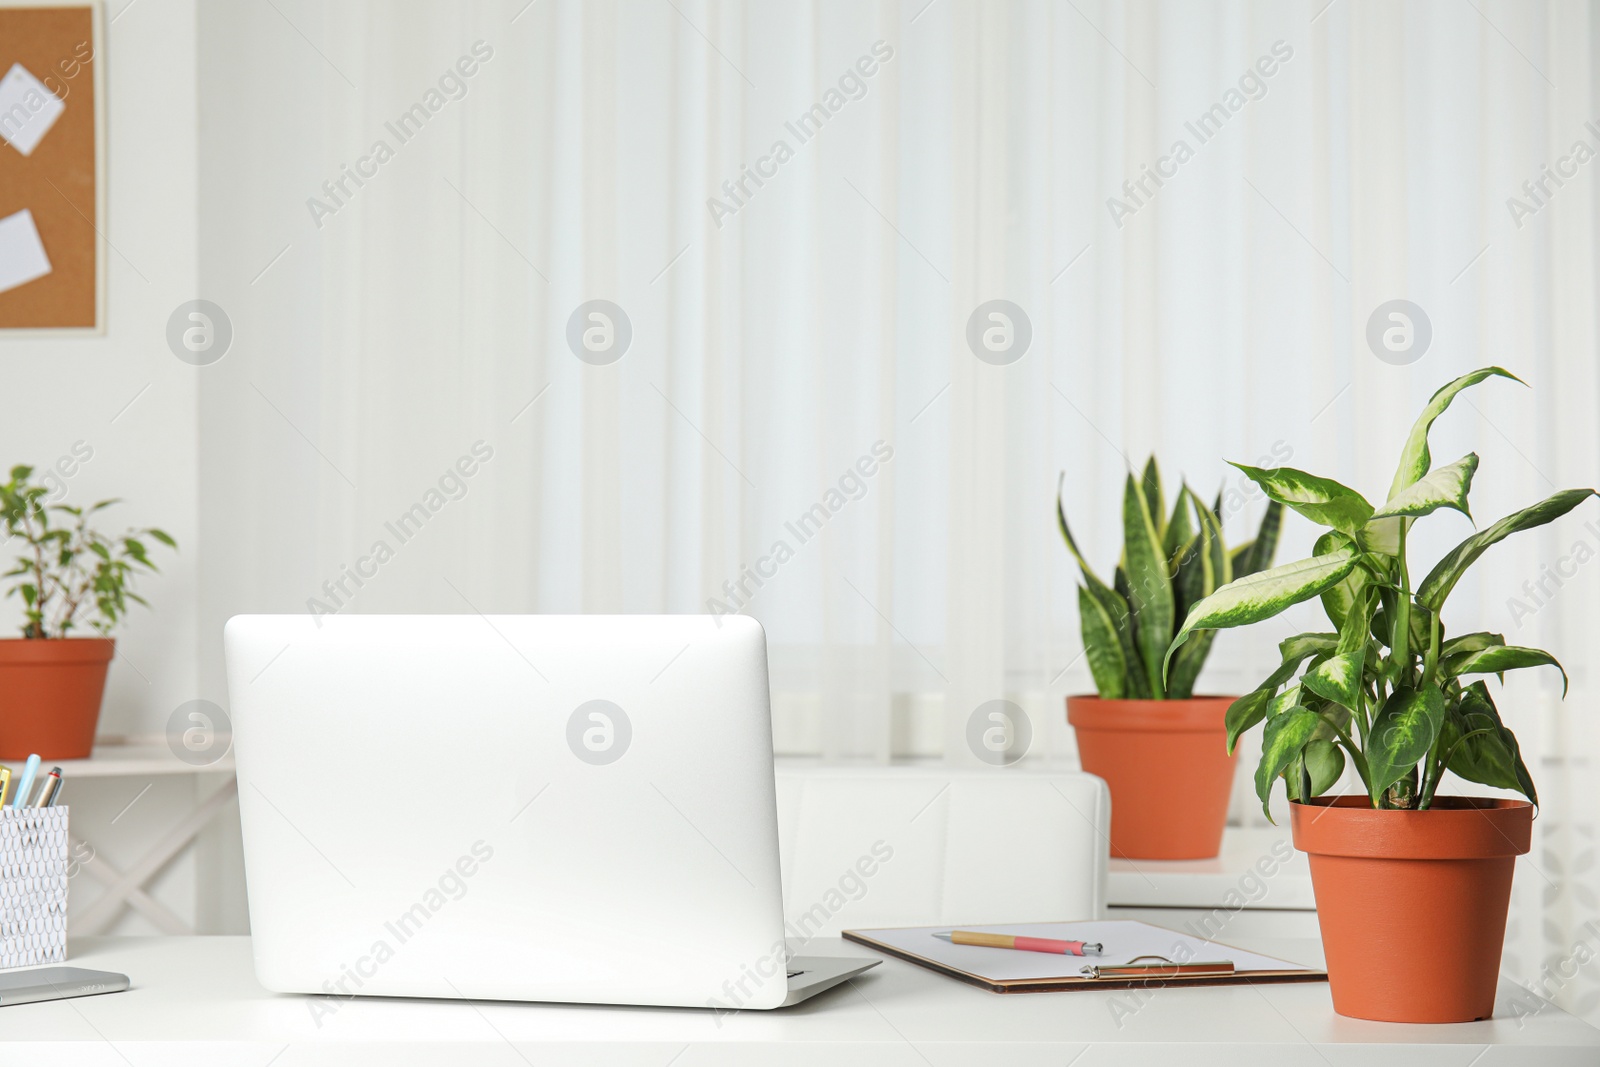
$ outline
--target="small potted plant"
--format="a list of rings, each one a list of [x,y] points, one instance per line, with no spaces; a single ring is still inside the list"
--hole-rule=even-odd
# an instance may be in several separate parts
[[[1518,379],[1494,366],[1459,377],[1436,392],[1409,434],[1386,501],[1378,508],[1341,483],[1288,468],[1239,468],[1274,498],[1325,528],[1310,558],[1234,581],[1192,607],[1167,656],[1174,665],[1191,639],[1219,628],[1253,624],[1319,595],[1333,630],[1296,635],[1281,643],[1282,663],[1255,691],[1234,702],[1227,715],[1229,750],[1243,732],[1263,722],[1263,755],[1254,780],[1264,808],[1279,778],[1286,782],[1295,846],[1308,853],[1335,1010],[1343,1015],[1384,1021],[1443,1022],[1480,1020],[1492,1014],[1515,857],[1529,850],[1536,793],[1515,737],[1504,725],[1482,676],[1541,665],[1562,668],[1547,651],[1508,645],[1501,634],[1475,632],[1447,637],[1439,617],[1461,576],[1487,549],[1513,533],[1551,522],[1596,493],[1591,489],[1567,489],[1467,536],[1415,583],[1406,545],[1414,521],[1442,508],[1469,515],[1468,496],[1479,459],[1474,453],[1432,470],[1427,433],[1459,392],[1494,376]],[[1446,771],[1469,781],[1520,793],[1526,800],[1440,796],[1438,791]],[[1365,795],[1322,797],[1341,777],[1348,761],[1364,786]]]
[[[9,539],[20,539],[22,549],[13,568],[0,576],[8,581],[7,597],[20,597],[24,610],[22,638],[0,638],[0,759],[22,759],[34,752],[49,760],[88,757],[95,734],[114,640],[106,634],[125,617],[129,602],[146,603],[130,589],[137,571],[157,571],[147,552],[143,537],[176,548],[173,538],[157,528],[130,530],[118,537],[108,537],[89,527],[89,517],[118,502],[110,499],[85,508],[47,502],[49,488],[32,481],[32,467],[16,466],[0,489],[0,523]],[[73,636],[83,619],[98,637]],[[55,525],[51,515],[66,521]]]
[[[1128,473],[1122,506],[1125,547],[1110,586],[1100,579],[1086,561],[1068,526],[1058,482],[1057,514],[1060,533],[1084,575],[1078,593],[1082,640],[1098,694],[1067,697],[1067,716],[1074,729],[1083,769],[1106,780],[1112,796],[1110,852],[1115,856],[1136,859],[1189,859],[1213,857],[1219,853],[1236,762],[1223,746],[1225,714],[1232,697],[1192,695],[1211,645],[1211,633],[1196,638],[1164,676],[1163,657],[1186,611],[1236,577],[1255,574],[1271,564],[1283,507],[1270,501],[1255,539],[1230,551],[1223,542],[1220,498],[1209,508],[1184,483],[1170,512],[1166,509],[1159,469],[1152,456],[1139,479]]]

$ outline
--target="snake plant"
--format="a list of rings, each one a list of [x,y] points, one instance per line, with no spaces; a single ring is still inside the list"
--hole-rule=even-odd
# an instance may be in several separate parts
[[[1059,530],[1084,577],[1077,591],[1083,642],[1097,690],[1101,699],[1186,699],[1190,696],[1215,634],[1206,632],[1180,651],[1168,677],[1163,674],[1163,657],[1173,640],[1176,623],[1190,608],[1237,578],[1255,574],[1270,565],[1281,524],[1282,504],[1270,501],[1255,539],[1230,550],[1224,544],[1221,526],[1221,494],[1210,508],[1183,483],[1172,510],[1167,512],[1158,464],[1152,455],[1138,481],[1130,471],[1126,481],[1122,509],[1125,548],[1110,587],[1098,577],[1083,556],[1067,522],[1058,481],[1057,512]]]
[[[1260,622],[1319,595],[1333,630],[1300,634],[1281,642],[1282,663],[1256,690],[1234,702],[1226,716],[1230,752],[1243,732],[1264,721],[1263,753],[1254,781],[1264,809],[1278,779],[1284,779],[1290,800],[1315,797],[1333,786],[1350,760],[1376,809],[1428,809],[1446,769],[1469,781],[1519,792],[1537,804],[1537,794],[1513,733],[1504,726],[1484,680],[1468,678],[1536,666],[1555,666],[1566,685],[1566,672],[1549,652],[1507,644],[1502,634],[1476,632],[1448,638],[1439,618],[1446,601],[1467,569],[1489,548],[1515,532],[1547,524],[1598,493],[1586,488],[1564,490],[1473,533],[1445,555],[1415,584],[1406,548],[1410,527],[1420,518],[1445,508],[1470,516],[1468,497],[1479,459],[1475,453],[1432,470],[1428,431],[1458,393],[1493,376],[1521,381],[1499,367],[1486,367],[1456,379],[1435,392],[1409,434],[1386,501],[1376,509],[1356,489],[1291,468],[1262,469],[1235,464],[1271,497],[1326,528],[1308,558],[1233,581],[1192,606],[1166,657],[1174,675],[1187,644],[1218,629]]]

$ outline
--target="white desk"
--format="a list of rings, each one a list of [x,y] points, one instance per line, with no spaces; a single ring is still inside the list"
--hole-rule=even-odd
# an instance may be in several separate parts
[[[1524,997],[1521,1020],[1505,982],[1494,1021],[1444,1026],[1378,1024],[1336,1017],[1325,983],[1211,988],[995,995],[892,959],[850,983],[789,1010],[723,1016],[695,1010],[378,999],[345,1001],[317,1027],[307,997],[266,994],[254,981],[248,937],[77,939],[71,944],[70,964],[128,973],[134,985],[128,993],[0,1008],[0,1063],[305,1067],[309,1065],[624,1064],[658,1067],[748,1064],[914,1067],[1005,1064],[1100,1067],[1168,1062],[1192,1065],[1315,1067],[1403,1063],[1408,1067],[1532,1067],[1600,1064],[1600,1032],[1536,998]],[[1321,962],[1316,943],[1261,941],[1248,946],[1309,964]],[[872,956],[862,945],[816,940],[811,951]]]

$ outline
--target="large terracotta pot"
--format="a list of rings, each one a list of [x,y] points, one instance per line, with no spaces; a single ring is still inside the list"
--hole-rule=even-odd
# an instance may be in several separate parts
[[[1081,766],[1106,781],[1112,797],[1110,854],[1115,858],[1176,860],[1214,858],[1220,849],[1237,758],[1226,751],[1225,714],[1234,697],[1204,696],[1181,700],[1103,700],[1095,696],[1067,697],[1067,717],[1076,734]]]
[[[36,752],[46,761],[88,757],[96,732],[109,664],[115,650],[113,638],[16,639],[0,639],[0,760],[21,760]]]
[[[1466,1022],[1492,1016],[1515,859],[1530,850],[1533,807],[1527,801],[1480,798],[1437,798],[1428,811],[1375,810],[1365,796],[1343,796],[1290,804],[1294,845],[1308,854],[1334,1008],[1339,1014],[1362,1019],[1402,1022]]]

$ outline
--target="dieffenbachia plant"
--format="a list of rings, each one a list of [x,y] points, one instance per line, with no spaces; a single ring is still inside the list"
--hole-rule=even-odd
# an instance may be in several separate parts
[[[1128,473],[1123,502],[1124,552],[1108,587],[1087,563],[1068,526],[1058,487],[1057,511],[1059,530],[1082,571],[1084,582],[1077,590],[1083,643],[1099,696],[1104,699],[1186,699],[1190,696],[1215,634],[1207,632],[1182,649],[1165,676],[1162,660],[1186,611],[1237,578],[1258,573],[1271,563],[1281,523],[1282,505],[1270,501],[1255,539],[1231,550],[1225,546],[1221,528],[1221,494],[1209,508],[1183,483],[1171,512],[1167,513],[1159,469],[1152,455],[1138,481]]]
[[[1474,533],[1450,551],[1415,585],[1406,552],[1408,529],[1418,518],[1448,507],[1471,518],[1467,499],[1479,461],[1476,453],[1432,470],[1427,433],[1458,393],[1493,376],[1519,380],[1496,366],[1459,377],[1435,392],[1409,434],[1386,502],[1376,509],[1360,493],[1335,481],[1289,468],[1238,467],[1273,498],[1328,529],[1314,544],[1312,557],[1234,581],[1192,607],[1166,656],[1172,671],[1190,642],[1221,628],[1249,625],[1275,616],[1292,606],[1319,595],[1334,632],[1302,633],[1281,642],[1282,663],[1256,690],[1233,703],[1226,716],[1229,752],[1243,732],[1264,721],[1263,754],[1254,781],[1264,809],[1280,776],[1292,800],[1318,796],[1339,780],[1349,757],[1376,808],[1428,809],[1446,769],[1472,782],[1515,790],[1537,804],[1535,789],[1513,733],[1504,726],[1484,681],[1468,678],[1536,666],[1552,666],[1567,674],[1547,651],[1508,645],[1501,634],[1479,632],[1446,638],[1439,612],[1464,573],[1487,549],[1513,533],[1550,523],[1596,493],[1593,489],[1567,489]]]

